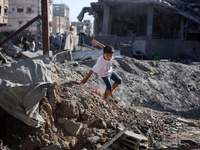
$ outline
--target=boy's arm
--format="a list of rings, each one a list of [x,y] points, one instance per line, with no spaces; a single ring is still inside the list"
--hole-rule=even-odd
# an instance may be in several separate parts
[[[82,80],[81,80],[80,84],[81,83],[85,84],[91,75],[92,75],[93,71],[91,69],[90,71],[86,77]]]
[[[94,45],[92,46],[100,46],[103,50],[104,48],[106,46],[101,43],[95,40],[93,40],[90,42]]]
[[[23,38],[23,37],[21,37],[20,41],[22,44]]]
[[[33,43],[32,41],[29,47],[30,50],[33,45]]]

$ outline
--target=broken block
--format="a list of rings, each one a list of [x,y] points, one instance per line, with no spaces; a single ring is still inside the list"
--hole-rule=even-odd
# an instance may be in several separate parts
[[[134,150],[145,149],[149,148],[148,147],[148,140],[145,136],[135,133],[131,131],[127,131],[120,137],[119,141],[120,143]],[[121,131],[124,129],[122,128],[117,128]]]
[[[75,136],[78,134],[83,127],[82,123],[77,123],[72,120],[69,120],[65,122],[64,126],[65,130]]]

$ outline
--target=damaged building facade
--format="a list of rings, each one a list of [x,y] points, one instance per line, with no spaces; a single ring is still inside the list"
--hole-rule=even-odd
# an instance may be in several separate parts
[[[8,0],[0,0],[0,27],[6,25],[8,22]]]
[[[38,15],[41,14],[41,0],[8,0],[9,4],[9,7],[7,11],[7,25],[3,27],[0,28],[0,31],[4,32],[8,32],[15,31],[22,27]],[[38,20],[28,27],[27,30],[29,30],[32,34],[36,34],[37,32],[41,32],[41,25],[42,25],[40,20]],[[53,8],[52,1],[50,0],[48,0],[48,10],[49,14],[48,16],[49,22],[52,22],[53,20]],[[49,27],[49,31],[51,34],[52,30],[52,26]],[[4,1],[6,0],[2,0]],[[4,12],[5,14],[5,11]]]
[[[117,43],[124,41],[129,41],[124,37],[136,37],[135,43],[139,50],[144,52],[151,56],[154,53],[159,53],[165,55],[162,57],[172,57],[172,55],[176,55],[181,52],[187,52],[196,55],[200,55],[197,49],[199,49],[200,35],[200,0],[114,0],[100,0],[95,3],[91,3],[91,9],[89,13],[95,16],[94,27],[94,33],[104,35],[117,35]],[[134,41],[134,39],[130,39]]]
[[[69,20],[69,6],[68,6],[64,4],[53,4],[53,22],[50,23],[53,28],[53,34],[60,33],[64,34],[65,32],[69,32],[70,21]]]

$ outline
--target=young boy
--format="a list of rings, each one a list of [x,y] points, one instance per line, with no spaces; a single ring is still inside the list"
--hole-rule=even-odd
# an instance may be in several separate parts
[[[102,44],[95,40],[94,40],[90,42],[94,45],[92,46],[99,46],[103,49],[103,53],[98,59],[96,63],[92,68],[88,74],[81,82],[82,84],[86,83],[88,79],[91,75],[94,72],[98,74],[103,80],[106,85],[106,91],[105,89],[104,99],[108,100],[107,99],[109,95],[113,98],[115,99],[115,98],[112,93],[115,88],[120,84],[121,84],[122,80],[120,76],[112,69],[112,61],[114,52],[114,48],[111,46],[106,46]],[[111,79],[115,81],[115,82],[112,86],[111,82]]]

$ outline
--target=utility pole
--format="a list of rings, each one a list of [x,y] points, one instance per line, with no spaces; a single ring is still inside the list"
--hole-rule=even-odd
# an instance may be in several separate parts
[[[42,31],[41,24],[42,26],[42,21],[40,18],[37,22],[37,33],[36,34],[37,40],[41,41],[42,39],[41,40]],[[38,0],[38,15],[42,16],[41,15],[41,0]]]
[[[48,55],[49,57],[49,30],[48,15],[48,4],[47,0],[43,0],[41,1],[42,17],[42,33],[43,49],[43,55]]]

